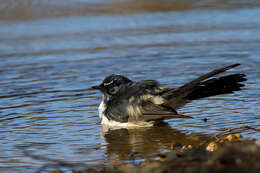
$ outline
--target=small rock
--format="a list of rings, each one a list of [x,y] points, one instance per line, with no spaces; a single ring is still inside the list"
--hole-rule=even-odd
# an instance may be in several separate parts
[[[192,149],[192,145],[186,145],[182,146],[181,150],[185,150]]]
[[[192,145],[188,145],[187,147],[188,149],[192,149]]]
[[[231,135],[229,135],[224,138],[229,141],[234,141],[235,137],[236,136],[229,134]]]
[[[237,133],[238,134],[231,134],[225,137],[224,139],[225,139],[229,141],[233,141],[238,139],[242,137],[241,134]]]
[[[206,150],[212,152],[217,150],[218,146],[215,142],[211,142],[207,145]]]
[[[235,134],[234,135],[237,139],[242,138],[242,135],[239,133]]]

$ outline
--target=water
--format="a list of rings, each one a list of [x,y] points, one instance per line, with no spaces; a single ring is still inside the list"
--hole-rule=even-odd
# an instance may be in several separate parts
[[[260,110],[259,93],[260,75],[259,71],[260,61],[260,7],[258,3],[253,1],[230,1],[226,4],[208,1],[191,1],[185,4],[180,1],[164,1],[159,5],[154,1],[139,1],[99,2],[77,0],[64,3],[57,1],[23,1],[22,5],[18,5],[12,1],[1,1],[0,34],[0,146],[0,172],[31,172],[59,167],[63,164],[64,169],[76,166],[91,166],[107,164],[111,162],[130,161],[140,161],[146,158],[155,157],[156,153],[167,150],[173,141],[187,141],[190,136],[195,134],[200,136],[217,133],[225,128],[249,125],[253,127],[260,128],[259,114]],[[213,97],[190,103],[178,111],[183,114],[193,116],[195,119],[177,119],[168,121],[169,125],[164,127],[125,130],[105,131],[100,124],[97,109],[102,97],[99,92],[87,88],[100,83],[105,76],[114,73],[122,74],[134,80],[156,79],[168,87],[176,87],[200,75],[220,66],[240,62],[240,66],[227,73],[245,73],[248,78],[244,90],[230,94]],[[242,133],[245,138],[255,138],[259,140],[260,134],[251,129]],[[208,117],[207,123],[201,120]]]

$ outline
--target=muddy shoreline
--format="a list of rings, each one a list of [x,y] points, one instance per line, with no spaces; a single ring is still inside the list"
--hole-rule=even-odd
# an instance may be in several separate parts
[[[197,147],[180,151],[173,151],[161,156],[161,159],[157,161],[145,161],[139,165],[129,164],[124,164],[113,166],[106,168],[99,172],[117,172],[128,173],[132,172],[139,173],[146,173],[150,172],[161,173],[171,172],[180,173],[194,173],[199,172],[206,173],[229,172],[254,172],[252,173],[260,172],[260,146],[252,142],[244,141],[240,143],[229,142],[212,152],[206,149],[201,147]]]

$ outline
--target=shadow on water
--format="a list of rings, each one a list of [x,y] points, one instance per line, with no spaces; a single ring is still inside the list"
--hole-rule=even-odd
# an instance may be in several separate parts
[[[176,144],[181,146],[191,144],[195,146],[201,144],[211,137],[203,134],[196,133],[188,135],[184,133],[169,126],[170,125],[166,123],[159,126],[146,128],[126,129],[106,129],[106,127],[102,127],[101,133],[105,140],[106,144],[106,154],[116,160],[131,160],[147,158],[151,158],[157,156],[154,154],[164,151],[173,149],[171,144]],[[196,137],[200,137],[200,140],[192,140]]]

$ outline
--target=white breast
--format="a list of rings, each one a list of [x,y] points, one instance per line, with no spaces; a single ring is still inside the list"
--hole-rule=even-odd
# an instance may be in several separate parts
[[[103,99],[102,101],[98,108],[99,112],[99,117],[102,119],[104,116],[105,118],[104,113],[105,109],[106,111],[106,104],[105,106]]]
[[[122,123],[111,120],[108,120],[104,113],[106,109],[106,104],[105,106],[103,99],[101,103],[102,104],[100,104],[98,109],[99,111],[99,116],[102,120],[101,124],[111,126],[127,126],[127,123]]]

